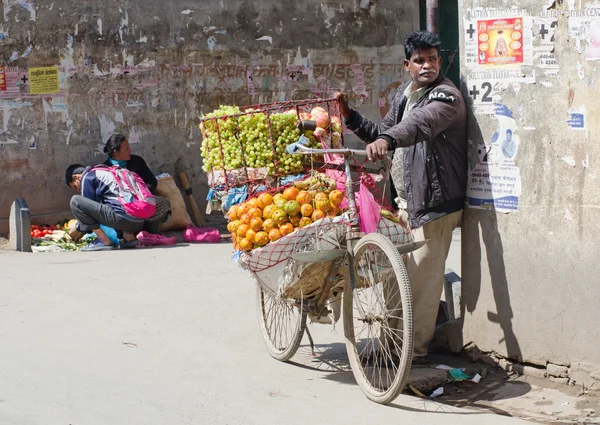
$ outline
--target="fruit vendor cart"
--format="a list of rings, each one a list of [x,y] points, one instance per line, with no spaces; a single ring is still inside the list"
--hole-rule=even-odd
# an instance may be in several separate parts
[[[393,401],[406,385],[413,354],[413,325],[411,292],[403,256],[421,245],[413,240],[407,225],[399,220],[385,200],[385,186],[389,178],[389,160],[373,166],[366,163],[366,151],[345,149],[338,105],[334,99],[310,99],[239,108],[223,107],[201,118],[202,155],[211,190],[229,220],[228,226],[235,250],[234,259],[256,279],[257,305],[260,328],[268,353],[277,360],[288,361],[294,356],[306,331],[312,347],[313,343],[307,328],[307,319],[317,323],[333,323],[342,317],[349,362],[357,382],[369,400],[384,404]]]

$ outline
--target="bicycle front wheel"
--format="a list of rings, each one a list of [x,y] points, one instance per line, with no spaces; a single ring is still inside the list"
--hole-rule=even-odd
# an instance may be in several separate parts
[[[284,299],[263,289],[260,283],[257,286],[259,324],[265,345],[270,355],[277,360],[285,362],[291,359],[299,348],[306,326],[306,321],[307,317],[306,312],[302,312],[294,300]]]
[[[380,234],[372,233],[361,238],[355,247],[353,264],[349,264],[351,281],[347,281],[344,288],[343,305],[344,327],[348,356],[354,376],[363,393],[372,401],[383,404],[391,403],[405,387],[409,376],[413,353],[413,322],[411,289],[405,266],[396,248],[389,239]]]

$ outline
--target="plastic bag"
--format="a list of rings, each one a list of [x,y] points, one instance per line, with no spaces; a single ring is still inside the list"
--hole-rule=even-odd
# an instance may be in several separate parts
[[[183,233],[184,240],[189,243],[194,242],[213,243],[220,242],[221,236],[218,230],[213,228],[199,228],[188,226]]]
[[[360,225],[361,231],[367,234],[377,232],[378,223],[380,222],[381,207],[375,200],[372,194],[366,186],[361,181],[359,192],[356,197],[359,209]]]

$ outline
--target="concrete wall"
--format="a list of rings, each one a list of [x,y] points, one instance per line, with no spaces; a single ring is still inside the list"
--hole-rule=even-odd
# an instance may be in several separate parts
[[[461,53],[463,90],[470,98],[473,108],[470,125],[471,166],[475,173],[471,182],[473,188],[494,188],[498,199],[502,192],[519,197],[515,211],[514,198],[494,208],[467,209],[463,225],[463,294],[465,321],[461,342],[454,341],[457,346],[473,341],[482,351],[494,351],[504,356],[544,367],[548,362],[570,366],[569,377],[574,384],[597,388],[600,375],[600,351],[598,347],[600,324],[600,246],[597,242],[600,226],[598,218],[600,190],[597,179],[600,161],[600,110],[598,62],[590,59],[600,58],[600,7],[589,2],[535,1],[519,2],[520,9],[508,10],[516,2],[462,1]],[[470,40],[470,24],[504,16],[529,16],[532,20],[533,39],[523,42],[531,46],[530,63],[515,67],[476,66],[477,55]],[[501,128],[499,142],[508,126],[520,140],[514,162],[501,157],[483,165],[482,156],[490,147],[494,153],[494,132]],[[579,130],[579,117],[569,115],[585,105],[585,128]],[[470,196],[476,198],[485,192],[471,191]],[[507,116],[507,110],[513,111],[513,122]],[[520,181],[521,191],[511,185]],[[485,101],[481,98],[490,89]],[[487,81],[490,87],[481,87]]]
[[[389,108],[387,99],[402,77],[402,39],[418,26],[418,3],[377,0],[366,9],[359,8],[359,0],[341,1],[196,1],[116,0],[108,2],[85,0],[3,0],[3,23],[0,27],[0,63],[7,66],[7,89],[0,92],[0,109],[3,118],[0,137],[0,233],[6,232],[10,204],[18,196],[26,199],[34,215],[50,214],[38,220],[52,221],[54,213],[67,210],[71,191],[64,186],[63,176],[66,165],[76,162],[88,164],[105,160],[100,148],[113,131],[128,134],[135,154],[143,156],[156,173],[185,171],[196,190],[196,197],[203,205],[207,187],[201,171],[197,117],[223,104],[245,105],[279,100],[330,95],[339,88],[351,89],[353,102],[370,117],[377,118]],[[60,66],[60,92],[42,95],[31,94],[28,68]]]

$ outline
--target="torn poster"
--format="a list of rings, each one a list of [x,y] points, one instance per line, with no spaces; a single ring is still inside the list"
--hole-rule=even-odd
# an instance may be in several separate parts
[[[569,35],[575,39],[575,47],[578,52],[584,55],[585,60],[600,60],[600,4],[595,4],[582,9],[571,10],[569,17]]]
[[[583,106],[578,108],[570,108],[568,112],[569,116],[566,122],[569,127],[575,130],[586,130],[586,108],[587,107]]]
[[[474,70],[469,72],[466,77],[468,92],[473,104],[476,113],[482,115],[495,115],[495,108],[494,104],[501,100],[499,94],[510,87],[517,87],[513,84],[525,83],[523,84],[532,84],[536,82],[535,72],[530,71],[525,75],[520,68],[508,68],[506,69],[496,69]]]
[[[534,65],[542,69],[546,75],[554,77],[558,76],[559,66],[554,50],[555,32],[558,25],[558,18],[559,14],[558,10],[549,10],[534,19],[534,34],[536,34],[536,39],[537,43],[534,47]]]
[[[518,202],[521,192],[520,168],[515,165],[514,160],[517,154],[520,142],[516,122],[513,117],[512,111],[502,104],[495,104],[495,113],[498,123],[496,131],[492,134],[489,145],[487,142],[478,148],[478,163],[476,167],[470,170],[467,192],[468,202],[470,207],[483,209],[493,207],[500,212],[509,212],[518,210]]]

